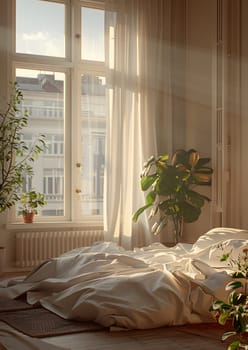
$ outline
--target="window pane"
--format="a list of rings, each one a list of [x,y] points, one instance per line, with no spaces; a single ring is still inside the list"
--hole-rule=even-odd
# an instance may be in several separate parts
[[[16,0],[16,52],[21,53],[42,55],[60,57],[65,57],[65,8],[64,4],[55,3],[37,0]]]
[[[81,215],[102,215],[103,211],[103,184],[105,152],[105,132],[106,128],[105,109],[105,79],[101,77],[88,75],[83,75],[81,81],[81,121],[82,165],[81,184],[82,191],[81,196]]]
[[[23,137],[26,142],[31,145],[37,137],[37,133],[46,135],[47,148],[45,152],[40,154],[38,159],[33,163],[34,175],[32,178],[32,188],[45,194],[47,204],[41,212],[41,215],[52,215],[59,216],[64,215],[64,155],[63,151],[64,135],[64,85],[65,77],[63,73],[41,72],[33,70],[17,69],[16,74],[16,80],[23,93],[24,98],[22,106],[23,110],[27,109],[29,113],[29,120],[28,127],[24,129],[24,133]],[[30,182],[25,181],[26,187],[24,191],[30,190]]]
[[[104,10],[92,9],[83,7],[81,11],[82,11],[82,26],[81,30],[82,32],[81,36],[82,40],[81,45],[81,57],[82,59],[98,61],[104,61]]]

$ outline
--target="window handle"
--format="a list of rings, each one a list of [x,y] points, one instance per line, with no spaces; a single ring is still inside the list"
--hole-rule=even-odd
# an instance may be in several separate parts
[[[81,189],[77,189],[74,191],[78,194],[82,192]]]

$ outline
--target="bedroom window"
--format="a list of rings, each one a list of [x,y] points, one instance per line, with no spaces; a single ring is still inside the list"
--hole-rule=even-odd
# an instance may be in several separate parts
[[[30,144],[37,137],[37,133],[45,134],[47,147],[46,152],[42,153],[34,164],[34,176],[30,179],[23,179],[23,190],[32,187],[36,190],[45,193],[47,204],[41,211],[39,221],[77,221],[102,223],[103,205],[103,192],[105,149],[105,89],[104,46],[104,18],[103,1],[61,0],[14,0],[16,4],[15,19],[15,51],[13,62],[15,69],[15,79],[18,83],[23,93],[24,99],[22,108],[28,110],[30,120],[23,136]]]

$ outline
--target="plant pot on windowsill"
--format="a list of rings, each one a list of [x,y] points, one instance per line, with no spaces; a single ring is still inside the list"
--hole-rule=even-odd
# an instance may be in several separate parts
[[[36,192],[35,190],[31,190],[31,191],[24,193],[23,192],[20,196],[20,204],[18,212],[18,214],[23,216],[24,223],[32,223],[34,218],[35,214],[37,214],[37,208],[40,207],[44,206],[46,204],[45,197],[43,193]]]
[[[33,223],[34,218],[35,214],[35,212],[26,212],[28,213],[23,213],[23,222],[26,223]]]

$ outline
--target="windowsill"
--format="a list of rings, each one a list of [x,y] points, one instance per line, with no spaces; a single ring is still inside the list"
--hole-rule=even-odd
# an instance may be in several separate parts
[[[10,231],[19,231],[28,230],[43,229],[43,230],[56,228],[56,229],[77,228],[81,228],[86,229],[88,228],[103,229],[103,227],[102,223],[94,221],[95,222],[88,220],[90,221],[78,222],[55,222],[57,221],[49,222],[41,222],[37,221],[32,223],[25,223],[21,222],[11,223],[6,224],[6,229]]]

